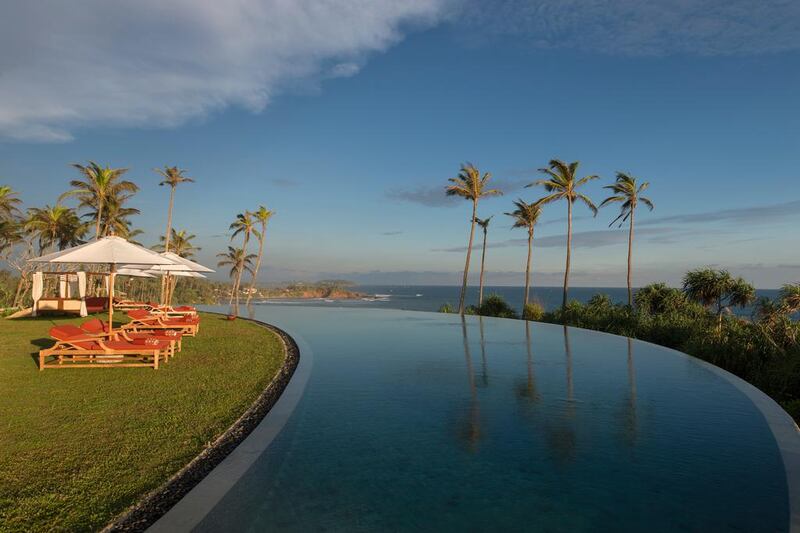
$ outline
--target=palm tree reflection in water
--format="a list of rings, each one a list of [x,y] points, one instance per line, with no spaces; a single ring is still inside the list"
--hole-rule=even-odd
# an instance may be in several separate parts
[[[480,340],[482,366],[481,383],[482,387],[488,387],[488,366],[486,356],[486,349],[484,331],[484,327],[483,316],[478,317],[479,322]]]
[[[636,380],[633,353],[633,339],[627,338],[627,362],[628,384],[628,396],[626,405],[625,420],[624,428],[626,441],[633,447],[636,443],[638,430],[637,417],[637,407],[636,403],[637,399]]]
[[[519,385],[518,390],[518,396],[525,399],[531,403],[535,403],[540,398],[536,387],[534,370],[533,365],[533,354],[531,338],[530,323],[528,320],[524,321],[525,325],[526,350],[527,358],[527,377],[526,382]]]
[[[577,438],[575,432],[575,407],[572,368],[572,356],[569,338],[569,328],[564,325],[564,343],[566,363],[566,404],[560,415],[545,425],[546,439],[548,447],[553,455],[560,462],[565,463],[574,460],[577,444]]]
[[[477,395],[477,391],[467,333],[467,329],[465,316],[461,314],[463,344],[470,392],[470,405],[468,418],[459,431],[459,436],[466,444],[469,451],[473,453],[477,451],[479,441],[481,437],[481,429],[479,403]]]

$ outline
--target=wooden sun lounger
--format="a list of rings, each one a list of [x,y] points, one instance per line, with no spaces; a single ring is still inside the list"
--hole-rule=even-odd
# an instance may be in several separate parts
[[[144,339],[153,338],[170,343],[170,348],[167,353],[168,358],[173,356],[182,349],[182,334],[176,330],[158,330],[142,331],[138,332],[124,329],[118,329],[109,331],[108,323],[96,318],[87,321],[80,325],[80,329],[89,335],[106,337],[116,340],[121,340],[131,342],[136,342]]]
[[[197,312],[196,308],[191,306],[179,306],[175,307],[149,302],[139,302],[128,300],[115,300],[114,307],[123,310],[146,310],[155,314],[163,314],[172,317],[195,316]]]
[[[90,336],[76,326],[68,325],[51,327],[50,334],[56,341],[53,347],[39,351],[39,369],[52,368],[97,368],[120,367],[151,367],[158,370],[160,359],[166,359],[170,344],[156,339],[144,340],[132,342],[108,339],[102,336]]]
[[[151,313],[145,310],[132,310],[127,313],[131,321],[124,325],[123,329],[131,330],[136,332],[140,331],[157,330],[176,330],[182,333],[183,335],[194,336],[199,332],[200,323],[199,316],[189,317],[168,317],[161,315]]]

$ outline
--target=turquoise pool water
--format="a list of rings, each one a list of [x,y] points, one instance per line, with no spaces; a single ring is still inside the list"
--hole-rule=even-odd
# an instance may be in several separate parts
[[[755,405],[728,380],[690,358],[653,345],[588,331],[520,321],[398,311],[259,306],[256,317],[285,329],[311,348],[313,363],[302,398],[276,439],[196,528],[200,531],[452,531],[477,530],[609,531],[786,531],[790,527],[787,482],[780,453],[769,427]]]

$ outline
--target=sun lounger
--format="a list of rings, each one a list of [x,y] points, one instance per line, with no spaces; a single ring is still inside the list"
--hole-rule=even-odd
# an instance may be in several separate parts
[[[71,325],[62,325],[50,328],[50,334],[56,341],[53,347],[39,351],[39,369],[52,368],[86,368],[121,367],[151,367],[158,370],[160,359],[166,359],[171,343],[153,338],[133,341],[116,340],[102,336],[89,335],[78,327]],[[49,363],[47,358],[53,358]]]
[[[121,300],[114,300],[114,307],[123,310],[134,310],[143,309],[155,313],[164,314],[173,317],[178,317],[192,315],[196,315],[197,311],[195,307],[191,306],[172,306],[162,305],[152,302],[140,302],[129,300]]]
[[[110,337],[115,340],[122,340],[131,342],[151,338],[165,341],[170,343],[169,357],[174,356],[176,352],[180,351],[182,346],[182,334],[176,330],[166,330],[134,331],[121,328],[109,332],[108,323],[96,318],[81,323],[80,329],[90,335]]]
[[[167,317],[160,314],[155,314],[145,310],[132,310],[127,313],[131,321],[124,325],[123,329],[138,331],[157,330],[161,329],[166,330],[176,330],[185,335],[194,336],[199,332],[200,322],[199,316]]]

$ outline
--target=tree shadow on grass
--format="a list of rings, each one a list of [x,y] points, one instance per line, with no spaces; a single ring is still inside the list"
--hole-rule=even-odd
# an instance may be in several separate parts
[[[31,340],[31,344],[41,349],[52,347],[55,341],[51,338],[43,338],[45,337]],[[38,368],[39,362],[39,351],[36,351],[29,354],[36,367]]]

